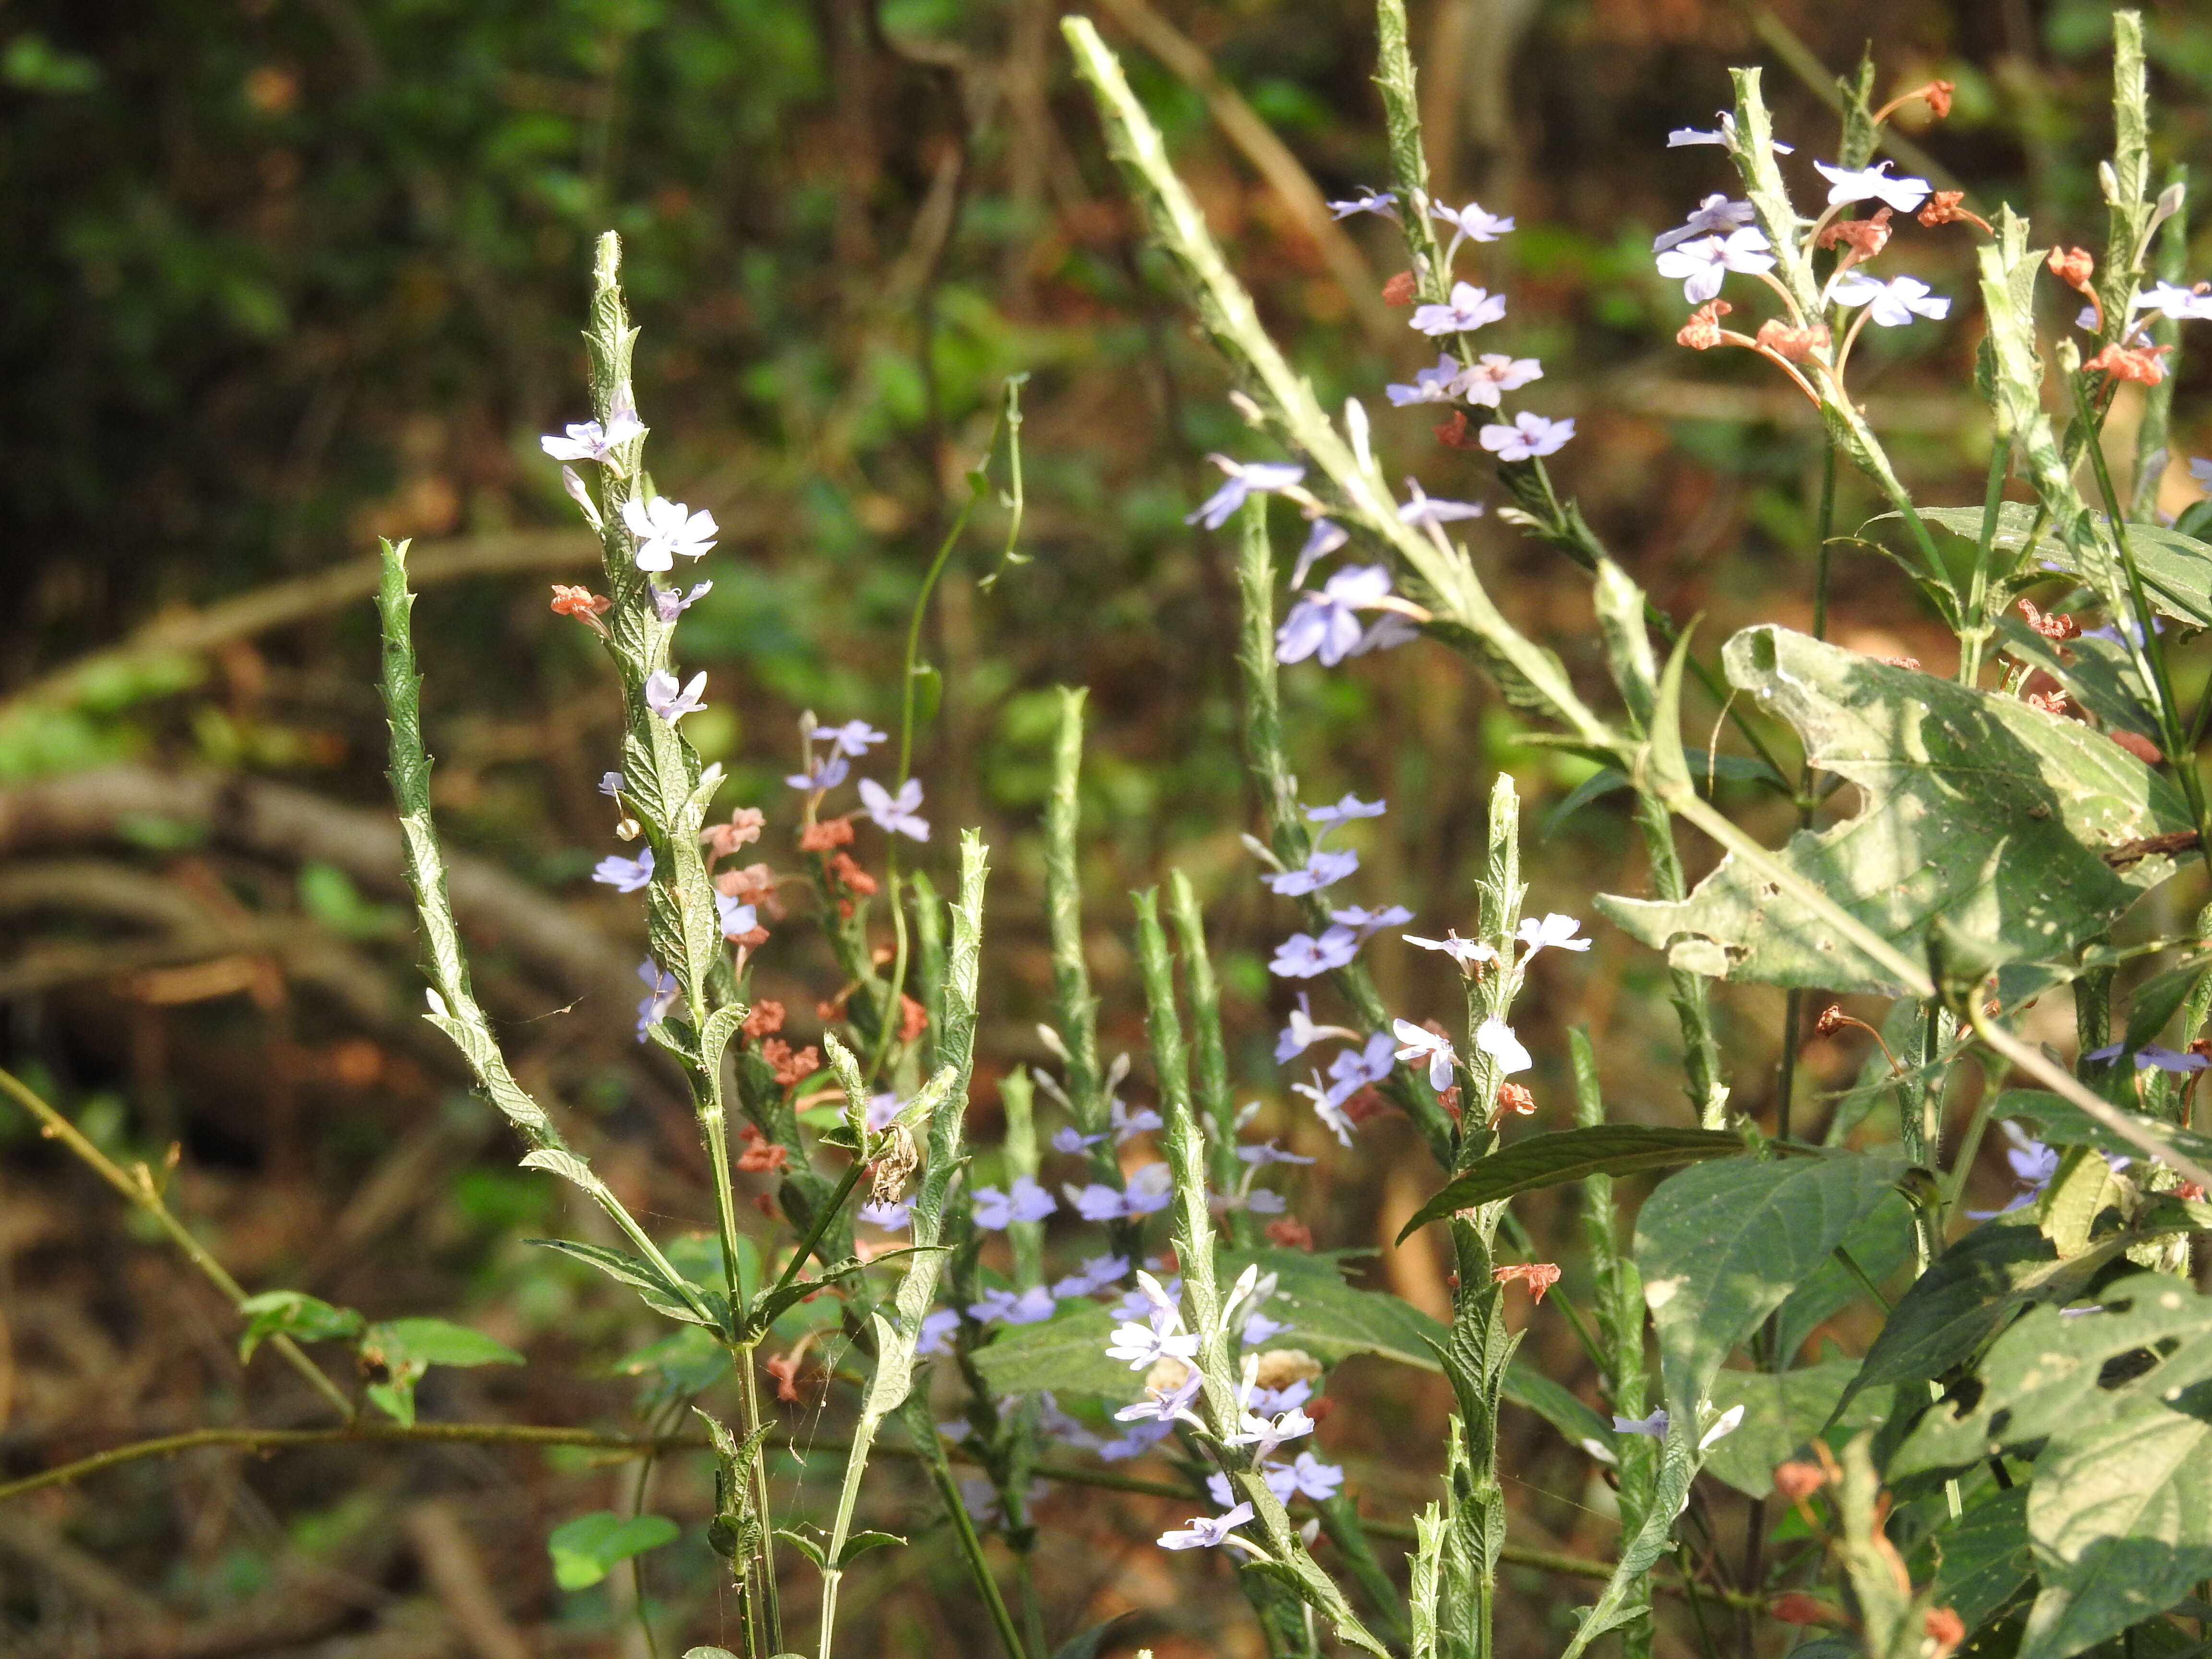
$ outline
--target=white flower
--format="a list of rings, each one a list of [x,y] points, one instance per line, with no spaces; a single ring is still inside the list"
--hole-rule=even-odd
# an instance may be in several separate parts
[[[1516,936],[1526,948],[1523,963],[1547,946],[1583,951],[1592,947],[1592,939],[1577,937],[1581,925],[1577,918],[1558,913],[1549,913],[1541,919],[1523,918]]]
[[[1428,497],[1417,480],[1408,477],[1406,481],[1410,492],[1410,500],[1398,506],[1398,516],[1402,523],[1417,527],[1439,526],[1445,522],[1462,521],[1482,516],[1486,509],[1482,504]]]
[[[1656,1408],[1645,1419],[1632,1419],[1616,1415],[1612,1419],[1614,1432],[1641,1435],[1655,1438],[1663,1438],[1669,1426],[1669,1417],[1666,1408]]]
[[[1499,455],[1504,461],[1520,461],[1553,454],[1575,435],[1576,421],[1571,417],[1551,420],[1524,410],[1516,416],[1512,425],[1493,424],[1484,426],[1477,434],[1483,447]]]
[[[1408,935],[1403,936],[1406,942],[1417,947],[1447,954],[1464,969],[1476,963],[1497,959],[1497,953],[1493,947],[1484,942],[1462,939],[1454,932],[1448,932],[1446,938],[1441,940]]]
[[[1181,1332],[1179,1318],[1171,1323],[1157,1313],[1149,1321],[1125,1322],[1115,1327],[1106,1351],[1107,1357],[1127,1361],[1131,1370],[1145,1370],[1168,1356],[1191,1362],[1196,1356],[1200,1338],[1194,1334]]]
[[[1476,203],[1471,202],[1463,208],[1455,210],[1439,204],[1431,207],[1434,218],[1454,227],[1456,240],[1462,239],[1482,243],[1492,242],[1515,228],[1515,220],[1510,216],[1500,216],[1491,214]]]
[[[1450,1087],[1456,1054],[1449,1039],[1400,1018],[1393,1021],[1393,1030],[1400,1045],[1395,1058],[1404,1060],[1425,1060],[1430,1086],[1439,1093]]]
[[[1738,140],[1736,124],[1731,112],[1717,112],[1717,129],[1710,131],[1686,128],[1672,130],[1668,136],[1668,148],[1699,145],[1717,145],[1734,149]],[[1794,153],[1794,147],[1770,138],[1770,148],[1776,154],[1785,155]]]
[[[1832,294],[1836,302],[1847,307],[1869,306],[1871,320],[1879,326],[1895,327],[1909,325],[1916,314],[1936,320],[1947,317],[1951,300],[1945,296],[1933,296],[1928,284],[1909,276],[1899,276],[1884,283],[1854,269],[1837,282]]]
[[[1333,1089],[1323,1086],[1318,1067],[1310,1071],[1311,1084],[1291,1084],[1291,1091],[1307,1097],[1313,1102],[1316,1115],[1344,1148],[1350,1149],[1352,1145],[1352,1136],[1355,1127],[1349,1116],[1343,1111],[1340,1101]]]
[[[1685,300],[1698,306],[1717,295],[1726,273],[1761,274],[1771,269],[1775,263],[1767,238],[1755,228],[1743,227],[1724,235],[1711,235],[1659,252],[1654,262],[1660,276],[1683,281]]]
[[[1899,213],[1913,214],[1925,203],[1933,188],[1927,180],[1913,177],[1891,178],[1887,171],[1893,163],[1886,159],[1866,168],[1855,170],[1834,167],[1816,160],[1814,168],[1832,182],[1826,202],[1832,206],[1878,198]]]
[[[623,523],[641,542],[633,556],[636,568],[649,572],[665,571],[672,568],[672,555],[679,554],[696,560],[712,548],[719,531],[713,516],[704,510],[692,514],[684,505],[655,495],[648,502],[634,496],[623,504]]]
[[[928,822],[915,814],[923,797],[923,788],[919,780],[909,776],[902,784],[896,798],[872,779],[861,779],[857,787],[867,817],[886,832],[902,834],[919,842],[927,842],[931,832]]]
[[[1455,398],[1456,385],[1464,372],[1457,358],[1448,353],[1440,353],[1435,367],[1417,370],[1413,385],[1392,384],[1386,386],[1386,392],[1392,405],[1401,407],[1420,404],[1450,402]]]
[[[1389,191],[1378,192],[1363,185],[1356,197],[1349,199],[1326,203],[1334,219],[1340,220],[1354,213],[1370,213],[1396,220],[1398,216],[1395,209],[1396,195]]]
[[[1163,1548],[1176,1550],[1216,1547],[1227,1542],[1243,1543],[1232,1529],[1253,1519],[1254,1507],[1248,1502],[1240,1504],[1218,1517],[1191,1517],[1186,1529],[1171,1529],[1162,1534],[1157,1541]]]
[[[1413,313],[1410,325],[1417,331],[1432,336],[1471,331],[1503,319],[1506,311],[1505,299],[1464,282],[1455,283],[1448,303],[1419,306]]]
[[[1303,587],[1313,564],[1321,558],[1345,546],[1349,539],[1348,532],[1332,520],[1324,518],[1315,520],[1300,550],[1290,584],[1293,589]]]
[[[672,725],[686,714],[702,707],[702,696],[708,677],[702,670],[679,690],[676,677],[665,670],[656,670],[647,678],[641,692],[651,712]]]
[[[1528,1069],[1533,1065],[1532,1057],[1509,1024],[1494,1016],[1484,1020],[1475,1033],[1475,1046],[1498,1061],[1500,1072],[1507,1076]]]
[[[1745,1417],[1745,1406],[1740,1403],[1718,1416],[1707,1429],[1698,1443],[1698,1451],[1705,1451],[1735,1431]]]
[[[557,460],[607,462],[612,450],[647,430],[630,411],[617,411],[605,429],[598,421],[566,425],[563,435],[541,436],[541,447],[546,455]]]
[[[1503,392],[1515,390],[1543,375],[1540,359],[1515,359],[1505,354],[1482,354],[1475,364],[1466,368],[1459,378],[1458,389],[1470,404],[1493,409],[1499,407]]]

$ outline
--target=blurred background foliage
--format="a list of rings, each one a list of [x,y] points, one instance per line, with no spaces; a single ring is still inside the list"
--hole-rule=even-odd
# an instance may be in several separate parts
[[[416,538],[417,612],[445,827],[483,862],[465,911],[527,1070],[588,1120],[596,1152],[672,1226],[705,1214],[690,1127],[671,1078],[629,1043],[635,914],[583,880],[609,832],[594,787],[618,731],[605,665],[545,583],[582,579],[593,560],[536,436],[585,413],[580,333],[591,238],[624,240],[658,483],[724,526],[714,591],[686,620],[686,667],[705,667],[711,710],[685,728],[737,781],[732,797],[770,808],[769,855],[787,858],[800,710],[894,719],[898,643],[1009,374],[1024,392],[1029,562],[980,587],[1004,516],[988,510],[940,592],[924,632],[943,695],[921,730],[942,861],[959,824],[994,848],[985,1073],[1044,1057],[1031,1032],[1048,985],[1035,819],[1044,783],[1050,687],[1090,686],[1093,952],[1111,1041],[1135,1048],[1123,895],[1170,861],[1210,903],[1247,1085],[1301,1146],[1266,1047],[1285,1000],[1263,969],[1289,913],[1263,899],[1236,837],[1255,823],[1237,758],[1229,642],[1234,600],[1226,545],[1182,517],[1243,441],[1219,364],[1192,337],[1103,162],[1046,0],[13,0],[0,12],[0,486],[12,504],[0,622],[0,960],[7,1064],[50,1087],[97,1139],[159,1165],[248,1287],[293,1284],[384,1316],[443,1310],[531,1353],[529,1371],[432,1381],[425,1411],[543,1421],[623,1417],[640,1386],[614,1362],[645,1339],[622,1299],[517,1241],[572,1223],[412,1018],[411,930],[381,842],[381,713],[362,563],[378,534]],[[1750,361],[1722,363],[1673,343],[1683,311],[1650,269],[1655,232],[1723,182],[1714,151],[1667,149],[1668,128],[1711,119],[1732,63],[1756,62],[1809,154],[1832,143],[1826,80],[1872,43],[1887,94],[1941,75],[1958,84],[1950,118],[1911,134],[1977,200],[2023,207],[2045,240],[2100,238],[2109,8],[2095,0],[1413,0],[1438,195],[1516,215],[1521,229],[1480,252],[1517,353],[1542,356],[1531,401],[1582,434],[1557,464],[1626,565],[1709,642],[1755,617],[1803,624],[1820,438],[1802,405]],[[497,1588],[546,1652],[615,1650],[622,1581],[564,1596],[550,1586],[545,1528],[611,1498],[613,1474],[584,1461],[331,1454],[149,1467],[0,1519],[0,1645],[24,1652],[494,1652],[452,1632],[402,1541],[439,1533],[424,1504],[458,1504]],[[1481,497],[1480,459],[1441,447],[1379,395],[1421,343],[1380,301],[1390,227],[1322,224],[1253,128],[1264,123],[1326,196],[1382,183],[1370,9],[1360,0],[1101,0],[1097,9],[1267,317],[1329,399],[1358,392],[1431,494]],[[0,1450],[10,1474],[132,1435],[206,1421],[305,1419],[309,1402],[228,1352],[228,1314],[127,1241],[108,1197],[0,1115]],[[1519,726],[1462,665],[1426,646],[1285,677],[1308,798],[1387,796],[1393,811],[1363,828],[1363,902],[1405,902],[1440,933],[1464,912],[1482,800],[1501,767],[1528,800],[1532,905],[1589,914],[1588,895],[1641,890],[1620,796],[1547,821],[1584,770],[1519,742]],[[1618,1110],[1668,1121],[1680,1112],[1657,965],[1613,934],[1550,975],[1531,1031],[1547,1122],[1565,1122],[1567,1024],[1590,1027]],[[1985,453],[1970,324],[1876,334],[1862,345],[1863,388],[1923,502],[1978,500]],[[1388,1122],[1306,1177],[1297,1209],[1325,1244],[1370,1245],[1425,1194]],[[2212,16],[2187,0],[2150,0],[2157,154],[2212,166]],[[1401,1514],[1427,1490],[1439,1391],[1377,1373],[1376,1412],[1337,1435],[1377,1511]],[[1079,1500],[1054,1569],[1069,1621],[1181,1593],[1109,1506]],[[949,1557],[926,1547],[882,1559],[875,1599],[854,1605],[884,1652],[962,1651],[973,1627]],[[1583,580],[1493,521],[1467,527],[1508,609],[1592,679]],[[1880,558],[1839,563],[1837,631],[1848,644],[1941,665],[1948,641]],[[1607,1547],[1601,1494],[1530,1425],[1510,1466],[1529,1528],[1583,1549]],[[1755,1113],[1771,1091],[1778,994],[1731,989],[1722,1002],[1738,1103]],[[827,956],[799,936],[763,969],[763,987],[803,1011],[837,989]],[[1444,1012],[1449,988],[1393,946],[1372,953],[1387,997],[1413,1013]],[[1949,293],[1970,282],[1966,239],[1915,232],[1911,269]],[[1515,1652],[1545,1650],[1573,1596],[1532,1579]],[[1432,1305],[1442,1279],[1425,1247],[1387,1255],[1376,1269]],[[2201,362],[2183,363],[2177,448],[2197,433]],[[1860,1050],[1823,1038],[1808,1052],[1833,1087]],[[709,1582],[702,1546],[663,1591],[693,1597]],[[1771,797],[1732,802],[1778,836],[1788,808]],[[1572,1343],[1540,1328],[1537,1350],[1571,1381]],[[662,1507],[686,1514],[697,1474],[671,1470]]]

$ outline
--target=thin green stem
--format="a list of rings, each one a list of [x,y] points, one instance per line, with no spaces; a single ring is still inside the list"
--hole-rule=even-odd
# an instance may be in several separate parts
[[[142,1163],[128,1173],[115,1164],[68,1118],[11,1073],[0,1068],[0,1087],[39,1121],[43,1137],[58,1140],[130,1203],[150,1218],[190,1263],[235,1308],[248,1298],[245,1290],[167,1206],[148,1166]],[[269,1345],[349,1423],[356,1419],[357,1408],[290,1337],[280,1334],[269,1338]]]

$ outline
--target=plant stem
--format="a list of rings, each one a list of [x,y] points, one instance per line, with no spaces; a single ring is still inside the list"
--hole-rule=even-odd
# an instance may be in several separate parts
[[[116,1164],[67,1117],[12,1073],[0,1068],[0,1087],[39,1120],[42,1137],[58,1140],[130,1203],[150,1218],[179,1250],[235,1309],[248,1298],[244,1289],[167,1206],[148,1166],[142,1162],[128,1173]],[[356,1419],[356,1407],[290,1337],[278,1333],[268,1342],[348,1423]],[[0,1498],[9,1490],[0,1486]]]

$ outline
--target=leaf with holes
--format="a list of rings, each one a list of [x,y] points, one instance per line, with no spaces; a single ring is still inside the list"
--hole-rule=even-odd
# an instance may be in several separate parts
[[[2177,786],[2098,732],[2015,700],[1897,667],[1770,625],[1739,632],[1723,651],[1729,681],[1799,731],[1811,766],[1859,785],[1865,801],[1857,815],[1823,830],[1799,831],[1778,854],[1788,866],[1912,960],[1926,957],[1928,928],[1938,915],[2002,963],[2064,958],[2102,932],[2176,867],[2168,855],[2129,856],[2146,838],[2189,830],[2193,824]],[[1731,854],[1680,902],[1601,896],[1599,908],[1635,938],[1667,953],[1672,964],[1711,976],[1806,988],[1897,994],[1896,978]]]

